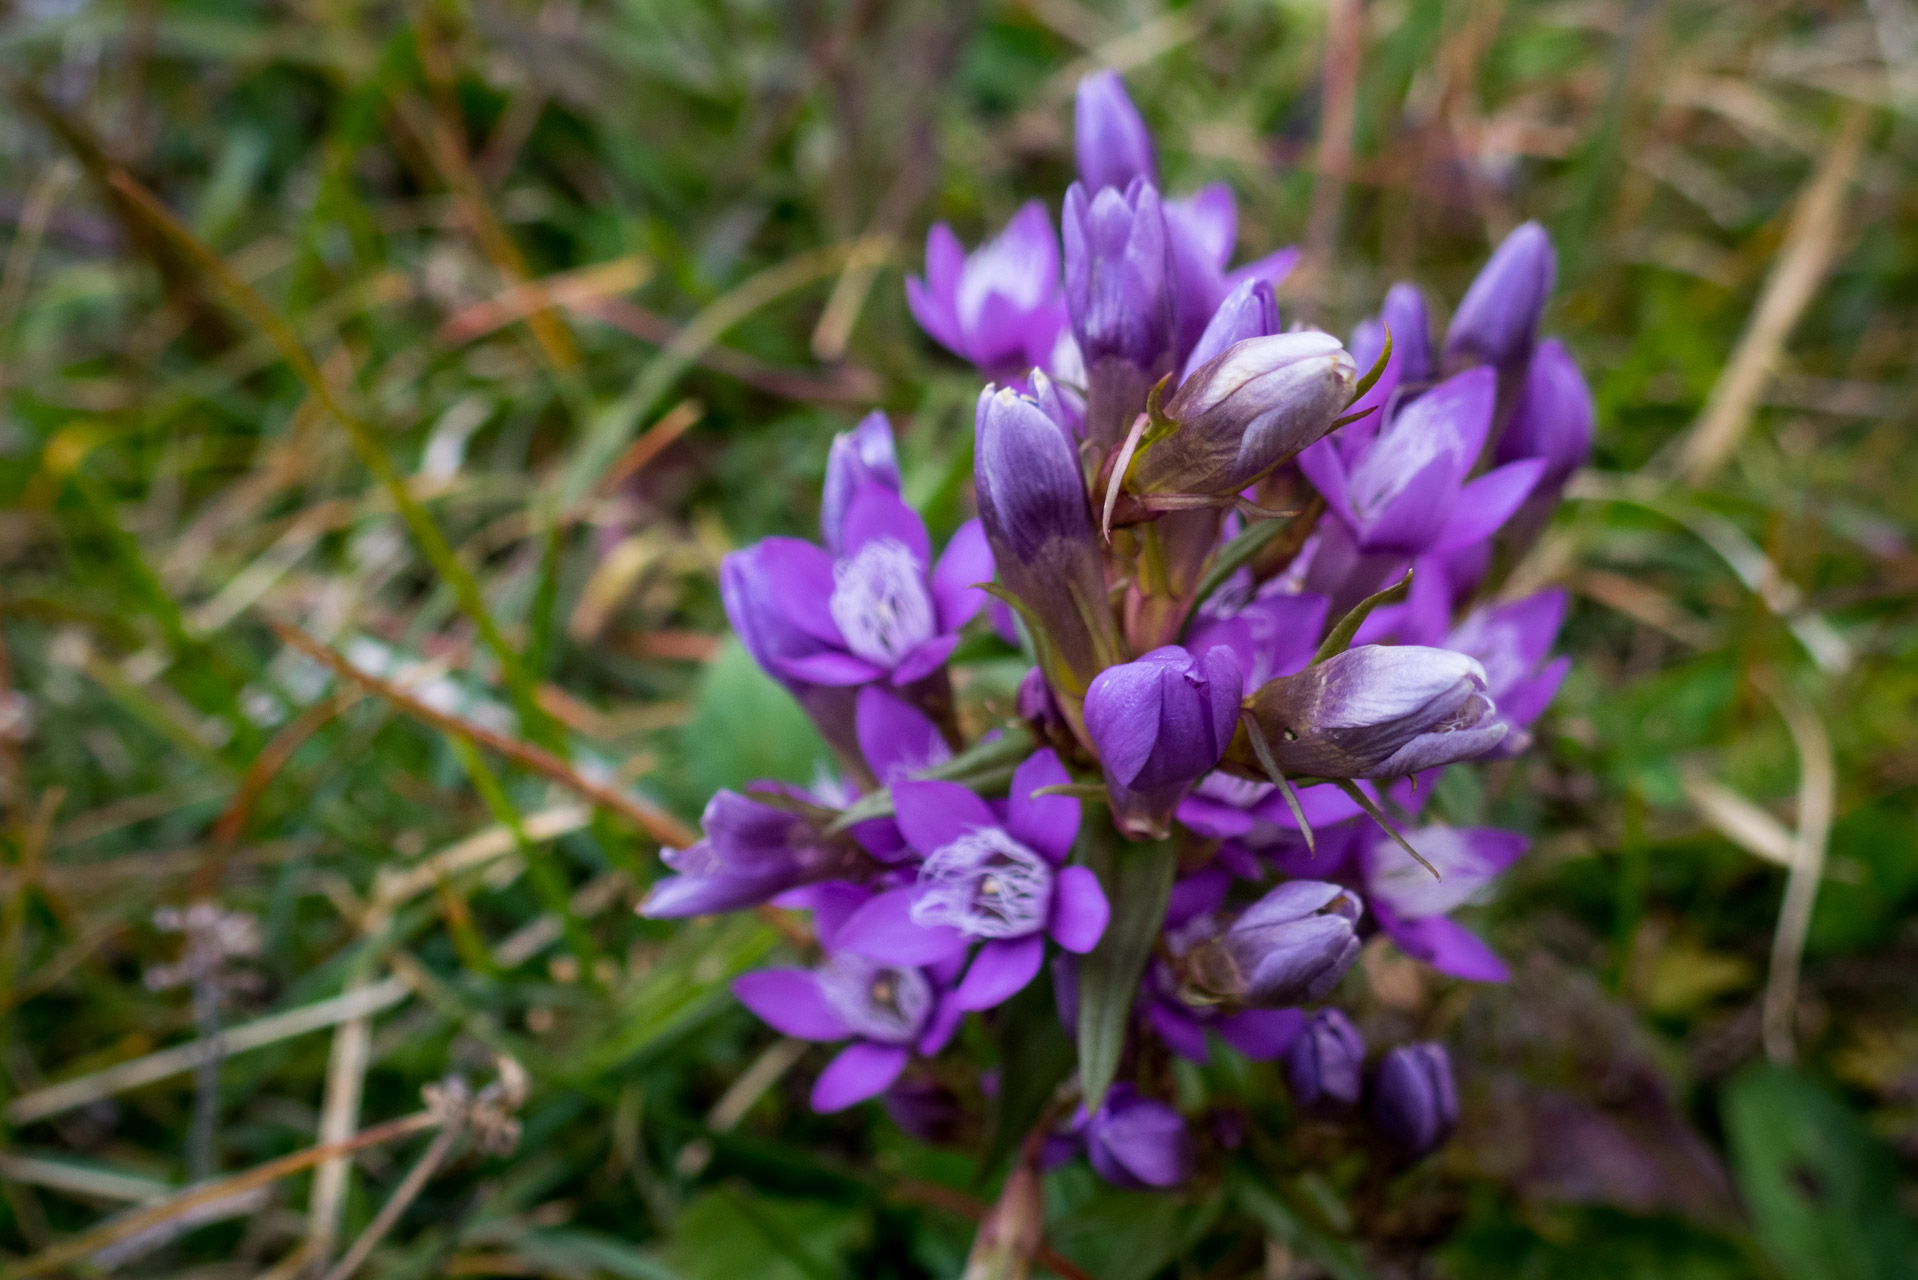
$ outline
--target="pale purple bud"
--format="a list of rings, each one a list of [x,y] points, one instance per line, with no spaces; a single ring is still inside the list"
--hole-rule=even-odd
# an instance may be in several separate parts
[[[1239,341],[1279,333],[1279,314],[1272,286],[1265,279],[1250,277],[1239,283],[1217,308],[1194,347],[1184,367],[1181,378],[1189,380],[1197,369]]]
[[[1190,1177],[1193,1157],[1191,1136],[1182,1115],[1166,1104],[1140,1096],[1132,1086],[1121,1083],[1110,1088],[1098,1112],[1083,1121],[1083,1135],[1089,1161],[1097,1173],[1108,1183],[1131,1190],[1173,1187]]]
[[[975,483],[979,511],[1001,582],[1027,608],[1029,620],[1043,630],[1042,649],[1051,659],[1048,674],[1073,693],[1080,693],[1117,650],[1116,629],[1107,599],[1104,558],[1093,523],[1077,453],[1060,426],[1033,401],[1012,391],[988,386],[980,396],[976,418]]]
[[[1085,701],[1085,727],[1101,757],[1116,822],[1127,832],[1164,835],[1175,807],[1205,774],[1218,764],[1234,734],[1242,693],[1242,678],[1238,662],[1230,649],[1220,645],[1199,656],[1177,646],[1164,646],[1131,662],[1106,668],[1092,682]]]
[[[1323,437],[1349,402],[1357,377],[1353,361],[1336,338],[1316,330],[1246,339],[1231,346],[1189,376],[1163,410],[1178,425],[1169,433],[1139,450],[1128,472],[1127,488],[1135,493],[1192,494],[1225,497],[1241,492],[1286,459]]]
[[[1030,397],[1046,416],[1059,426],[1068,439],[1075,442],[1084,436],[1086,410],[1083,398],[1074,390],[1049,377],[1041,370],[1034,368],[1029,372]]]
[[[1386,330],[1390,331],[1399,380],[1411,384],[1422,384],[1434,378],[1439,370],[1433,356],[1429,314],[1423,294],[1412,284],[1402,282],[1393,285],[1386,295],[1378,317],[1362,321],[1353,329],[1352,354],[1362,369],[1368,369],[1382,351]]]
[[[1399,1151],[1415,1159],[1431,1152],[1448,1139],[1458,1123],[1459,1105],[1450,1059],[1443,1045],[1424,1041],[1399,1047],[1387,1053],[1377,1068],[1372,1085],[1372,1115],[1381,1132]]]
[[[1497,442],[1496,461],[1501,464],[1536,457],[1546,463],[1538,488],[1554,491],[1589,457],[1593,441],[1595,412],[1591,393],[1577,364],[1559,341],[1550,338],[1541,343],[1533,356],[1511,418]]]
[[[853,495],[862,483],[877,483],[897,494],[900,490],[901,478],[891,429],[884,412],[876,411],[863,418],[852,431],[836,434],[830,448],[822,490],[820,518],[822,541],[835,558],[843,553],[842,526]]]
[[[1495,365],[1503,372],[1518,372],[1531,355],[1542,316],[1556,280],[1556,255],[1548,234],[1538,222],[1528,221],[1509,234],[1488,260],[1467,291],[1453,317],[1446,339],[1445,360],[1448,369],[1479,363]]]
[[[1227,927],[1189,949],[1182,959],[1186,981],[1203,994],[1262,1008],[1279,1008],[1324,999],[1356,960],[1361,947],[1354,928],[1363,910],[1357,895],[1335,884],[1313,881],[1294,881],[1281,885],[1244,912]]]
[[[1474,658],[1449,650],[1414,645],[1355,647],[1295,674],[1271,680],[1253,694],[1249,705],[1277,766],[1290,776],[1387,779],[1485,754],[1508,732],[1496,718],[1483,667]],[[1258,769],[1257,755],[1244,748],[1234,758],[1242,767]]]
[[[1323,1009],[1312,1014],[1302,1033],[1294,1041],[1287,1054],[1287,1075],[1295,1101],[1302,1107],[1311,1108],[1325,1104],[1349,1106],[1357,1103],[1362,1093],[1365,1046],[1363,1038],[1344,1013],[1336,1009]]]
[[[1075,103],[1075,150],[1079,174],[1086,187],[1095,192],[1104,187],[1126,188],[1136,177],[1156,184],[1157,172],[1153,146],[1149,132],[1116,71],[1106,70],[1087,75],[1079,82]]]

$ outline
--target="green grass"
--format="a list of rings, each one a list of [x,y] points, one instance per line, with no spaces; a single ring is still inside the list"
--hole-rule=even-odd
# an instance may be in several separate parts
[[[975,381],[916,332],[900,288],[934,217],[973,240],[1069,177],[1070,89],[1081,71],[1117,58],[1158,137],[1171,189],[1223,178],[1239,191],[1241,257],[1301,239],[1314,193],[1325,6],[1268,0],[950,5],[659,0],[396,5],[16,4],[0,18],[0,380],[0,800],[0,1104],[193,1037],[187,994],[142,985],[179,948],[152,911],[208,895],[263,924],[222,1017],[234,1026],[399,975],[403,998],[373,1017],[361,1074],[340,1067],[337,1028],[235,1054],[219,1072],[216,1169],[229,1175],[313,1146],[329,1086],[364,1079],[353,1130],[417,1112],[421,1088],[454,1073],[484,1086],[509,1054],[531,1077],[512,1154],[459,1147],[373,1253],[361,1275],[957,1276],[973,1228],[926,1184],[978,1195],[976,1155],[905,1141],[873,1107],[822,1119],[805,1111],[811,1052],[725,1128],[713,1108],[775,1039],[729,1000],[726,979],[789,948],[761,919],[667,926],[634,917],[658,845],[618,813],[565,815],[576,797],[520,762],[342,688],[273,633],[290,624],[587,773],[608,768],[688,823],[713,788],[764,775],[808,779],[821,752],[804,721],[725,638],[713,573],[729,546],[811,527],[828,438],[876,403],[900,426],[909,493],[938,529],[963,519]],[[1341,331],[1401,276],[1455,301],[1490,244],[1523,217],[1543,220],[1563,252],[1550,327],[1581,357],[1602,410],[1595,469],[1522,573],[1572,587],[1572,675],[1531,756],[1436,801],[1452,817],[1526,827],[1537,843],[1480,922],[1523,975],[1508,992],[1427,983],[1403,1020],[1461,1046],[1469,1123],[1446,1156],[1387,1186],[1292,1174],[1284,1141],[1245,1154],[1284,1197],[1231,1195],[1215,1177],[1180,1198],[1126,1198],[1068,1170],[1048,1184],[1048,1241],[1101,1277],[1290,1275],[1272,1259],[1356,1257],[1368,1275],[1906,1276],[1918,1160],[1918,860],[1918,526],[1918,115],[1894,4],[1381,0],[1368,5],[1352,174],[1322,287],[1281,307]],[[1764,1068],[1760,1009],[1785,876],[1714,830],[1691,797],[1704,776],[1793,826],[1803,761],[1780,708],[1802,708],[1828,735],[1836,779],[1831,868],[1808,927],[1796,1067]],[[1736,450],[1707,480],[1635,494],[1622,476],[1660,479],[1724,370],[1854,102],[1865,137],[1829,257]],[[182,1185],[196,1096],[185,1073],[0,1132],[0,1154]],[[127,1274],[254,1276],[289,1258],[319,1223],[308,1172],[274,1183],[266,1211],[193,1229],[122,1264]],[[0,1276],[126,1204],[0,1164]],[[386,1205],[428,1138],[372,1149],[346,1181],[335,1253]],[[1181,1080],[1189,1099],[1242,1104],[1265,1135],[1285,1131],[1276,1074],[1234,1060]],[[595,488],[607,463],[656,424],[693,423],[622,483]],[[491,858],[390,888],[428,856],[491,830]],[[538,312],[515,284],[557,275],[596,296]],[[845,246],[878,235],[894,245],[866,287],[845,270]],[[142,213],[116,172],[148,191],[219,265]]]

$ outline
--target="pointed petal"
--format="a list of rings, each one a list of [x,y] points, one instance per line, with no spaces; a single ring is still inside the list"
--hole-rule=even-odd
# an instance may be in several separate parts
[[[1065,950],[1081,954],[1090,952],[1101,938],[1110,919],[1110,907],[1096,874],[1086,867],[1074,866],[1062,869],[1056,880],[1049,928],[1053,936]]]
[[[737,999],[764,1022],[786,1035],[808,1040],[825,1041],[843,1039],[852,1033],[826,1001],[811,970],[792,968],[777,968],[749,972],[733,980],[732,991]]]
[[[856,910],[839,928],[834,939],[835,948],[887,964],[902,966],[931,965],[947,958],[966,947],[966,940],[958,930],[947,925],[922,926],[911,920],[910,909],[916,893],[911,887],[882,892]]]
[[[1007,828],[1013,836],[1056,863],[1063,862],[1077,837],[1081,819],[1081,802],[1075,798],[1061,795],[1035,796],[1033,792],[1044,787],[1070,784],[1071,778],[1053,751],[1048,748],[1036,752],[1018,767],[1011,782]]]
[[[816,1112],[825,1113],[837,1111],[875,1096],[890,1086],[903,1070],[910,1056],[907,1048],[860,1041],[849,1046],[833,1059],[817,1079],[811,1097],[811,1105]]]
[[[900,782],[892,787],[896,818],[909,843],[923,855],[929,855],[958,839],[970,831],[999,825],[986,803],[970,790],[955,783],[934,780]]]
[[[955,995],[957,1005],[968,1010],[983,1010],[997,1006],[1028,985],[1037,974],[1044,957],[1044,936],[1035,934],[1024,938],[993,941],[982,946]]]

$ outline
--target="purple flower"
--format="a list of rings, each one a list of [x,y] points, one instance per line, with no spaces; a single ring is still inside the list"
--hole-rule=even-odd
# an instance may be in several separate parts
[[[1285,460],[1323,436],[1347,404],[1357,377],[1353,362],[1337,339],[1316,330],[1242,339],[1190,374],[1163,410],[1176,425],[1169,434],[1141,446],[1128,469],[1126,488],[1138,494],[1197,494],[1227,498],[1249,487]]]
[[[1535,457],[1545,463],[1538,488],[1555,492],[1589,456],[1593,444],[1595,411],[1591,393],[1577,364],[1559,341],[1550,338],[1540,344],[1532,357],[1510,420],[1497,441],[1495,457],[1502,464]]]
[[[640,911],[651,918],[677,918],[726,912],[759,905],[799,885],[853,875],[867,862],[852,842],[824,837],[809,819],[788,809],[723,789],[710,799],[702,816],[703,838],[684,850],[663,850],[661,858],[676,874],[655,883]],[[791,799],[810,804],[811,798],[797,788],[778,788]]]
[[[1423,1041],[1389,1050],[1377,1068],[1372,1085],[1372,1112],[1374,1120],[1389,1142],[1410,1158],[1419,1158],[1440,1146],[1456,1127],[1459,1111],[1457,1094],[1449,1057],[1442,1045]]]
[[[955,994],[960,1009],[990,1009],[1024,988],[1039,971],[1047,933],[1066,950],[1083,954],[1095,946],[1109,918],[1109,906],[1096,876],[1084,867],[1064,865],[1079,830],[1080,802],[1068,797],[1033,794],[1042,788],[1071,782],[1053,751],[1041,749],[1015,771],[1004,821],[976,794],[956,784],[934,780],[898,782],[892,788],[898,825],[910,847],[923,857],[915,885],[883,892],[864,906],[838,932],[836,946],[891,964],[925,964],[948,960],[976,941],[983,943]]]
[[[1354,928],[1364,908],[1355,895],[1335,884],[1301,880],[1280,885],[1224,927],[1190,948],[1181,959],[1185,977],[1196,990],[1215,997],[1269,1009],[1323,999],[1355,961],[1361,948]]]
[[[1400,409],[1377,433],[1348,456],[1331,437],[1301,452],[1300,465],[1361,551],[1413,556],[1455,549],[1488,537],[1515,512],[1537,482],[1544,465],[1536,460],[1518,461],[1466,482],[1484,444],[1491,422],[1497,384],[1491,370],[1475,369],[1449,379]]]
[[[1091,194],[1077,183],[1068,190],[1064,207],[1065,286],[1072,327],[1088,378],[1088,428],[1095,443],[1110,446],[1122,438],[1136,412],[1144,408],[1147,388],[1174,365],[1175,279],[1164,213],[1156,187],[1137,179],[1125,191],[1109,186]]]
[[[1059,279],[1059,248],[1044,206],[1036,200],[1024,205],[1002,233],[968,255],[946,223],[936,223],[928,233],[925,280],[909,277],[906,284],[908,306],[923,329],[951,351],[988,373],[1009,375],[1033,366],[1049,367],[1066,325],[1066,310]]]
[[[1252,338],[1268,336],[1279,332],[1279,316],[1272,285],[1263,279],[1249,278],[1240,282],[1217,307],[1187,359],[1181,375],[1182,380],[1191,378],[1197,369],[1236,343]]]
[[[1306,1022],[1301,1010],[1252,1008],[1228,1010],[1212,1000],[1187,1001],[1175,965],[1155,960],[1148,968],[1142,987],[1140,1002],[1149,1025],[1175,1054],[1201,1064],[1209,1060],[1208,1030],[1213,1031],[1249,1060],[1268,1061],[1284,1055]],[[1214,866],[1176,883],[1168,908],[1165,930],[1166,944],[1175,961],[1210,936],[1211,913],[1217,906],[1231,877]]]
[[[1445,647],[1478,659],[1485,672],[1488,696],[1496,702],[1498,722],[1508,725],[1508,732],[1494,752],[1500,758],[1516,755],[1531,744],[1530,726],[1550,704],[1570,667],[1569,657],[1545,662],[1562,624],[1569,599],[1562,589],[1542,591],[1509,604],[1472,611],[1442,642]]]
[[[1353,648],[1293,675],[1270,680],[1253,694],[1249,705],[1277,765],[1290,776],[1387,779],[1484,754],[1504,737],[1507,728],[1495,719],[1484,670],[1475,659],[1449,650],[1423,647],[1366,645]],[[1248,752],[1236,764],[1256,770],[1257,757]]]
[[[777,968],[743,974],[731,986],[739,1001],[776,1030],[798,1039],[853,1042],[836,1056],[816,1081],[811,1100],[814,1111],[833,1112],[881,1093],[895,1082],[914,1051],[934,1055],[949,1041],[963,1014],[932,973],[918,967],[887,965],[840,950],[817,969]]]
[[[1220,646],[1197,656],[1178,646],[1164,646],[1128,663],[1106,668],[1092,682],[1085,701],[1085,727],[1102,760],[1115,821],[1131,835],[1164,837],[1174,809],[1196,782],[1219,763],[1233,735],[1243,689],[1238,662],[1230,649]]]
[[[1001,582],[1025,607],[1041,635],[1034,637],[1056,691],[1080,697],[1093,676],[1115,658],[1118,645],[1106,588],[1104,557],[1092,519],[1077,453],[1064,426],[1047,415],[1035,401],[1011,390],[989,387],[980,395],[976,418],[975,483],[980,517]]]
[[[1365,1045],[1362,1037],[1344,1013],[1334,1008],[1315,1011],[1287,1054],[1287,1075],[1294,1098],[1301,1107],[1312,1108],[1324,1103],[1349,1106],[1358,1102],[1362,1091]]]
[[[1124,190],[1135,178],[1157,183],[1156,161],[1150,134],[1125,89],[1123,81],[1116,71],[1106,70],[1086,75],[1078,84],[1075,101],[1075,151],[1080,179],[1091,192],[1110,187]]]
[[[1539,223],[1528,221],[1510,233],[1493,253],[1466,292],[1452,318],[1445,345],[1445,359],[1448,369],[1483,362],[1510,374],[1522,369],[1531,355],[1538,327],[1555,281],[1556,257],[1550,238]]]
[[[901,489],[901,478],[890,425],[883,412],[876,411],[864,417],[852,431],[836,434],[831,445],[822,491],[820,519],[822,542],[835,557],[844,551],[843,531],[849,506],[855,493],[865,484],[876,484],[898,495]]]
[[[896,493],[878,481],[858,482],[845,504],[838,530],[841,555],[792,538],[769,538],[751,548],[730,554],[722,566],[722,593],[731,620],[756,656],[777,679],[804,686],[855,686],[883,679],[904,686],[937,672],[956,645],[958,629],[978,611],[986,596],[973,585],[991,577],[991,556],[981,527],[973,521],[957,530],[941,559],[934,565],[924,524]]]
[[[1450,975],[1473,981],[1504,982],[1511,976],[1503,961],[1478,937],[1447,917],[1449,912],[1478,898],[1490,883],[1523,853],[1529,841],[1517,833],[1493,828],[1460,828],[1430,826],[1404,833],[1407,840],[1441,875],[1436,879],[1386,834],[1371,832],[1358,846],[1358,862],[1369,902],[1381,927],[1404,952]]]
[[[1108,1183],[1130,1190],[1173,1187],[1189,1178],[1193,1159],[1191,1135],[1181,1114],[1166,1104],[1140,1096],[1134,1087],[1121,1083],[1110,1088],[1098,1111],[1088,1116],[1081,1107],[1074,1124],[1093,1169]]]
[[[1361,415],[1332,438],[1340,457],[1348,466],[1365,451],[1382,426],[1395,397],[1408,400],[1423,390],[1436,373],[1431,347],[1429,320],[1423,294],[1412,284],[1397,283],[1388,291],[1379,315],[1359,321],[1354,327],[1348,347],[1358,369],[1368,372],[1382,355],[1388,328],[1392,339],[1392,353],[1373,388],[1352,404],[1346,415]]]

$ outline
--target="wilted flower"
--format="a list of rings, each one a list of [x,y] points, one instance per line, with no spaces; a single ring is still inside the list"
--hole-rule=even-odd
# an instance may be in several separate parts
[[[1397,1047],[1386,1054],[1376,1070],[1372,1086],[1372,1115],[1387,1140],[1409,1157],[1418,1158],[1437,1148],[1450,1136],[1458,1121],[1458,1097],[1448,1054],[1440,1044],[1425,1042]]]
[[[1356,959],[1361,948],[1354,928],[1364,908],[1355,895],[1335,884],[1298,879],[1279,886],[1211,936],[1189,949],[1183,958],[1184,975],[1196,990],[1208,996],[1271,1008],[1324,999]]]
[[[1152,650],[1136,661],[1106,668],[1092,682],[1085,700],[1085,726],[1104,768],[1115,821],[1132,834],[1166,834],[1172,811],[1197,780],[1217,765],[1233,735],[1242,693],[1242,680],[1236,656],[1222,646],[1197,655],[1175,645]]]
[[[1137,494],[1191,494],[1228,498],[1249,487],[1286,459],[1321,438],[1348,404],[1357,375],[1352,360],[1337,339],[1316,330],[1246,339],[1236,343],[1191,373],[1163,410],[1175,425],[1168,434],[1141,447],[1127,471],[1126,488]]]
[[[1058,243],[1043,204],[1033,200],[1024,205],[1000,235],[968,255],[952,231],[943,221],[928,232],[925,281],[910,276],[906,283],[908,306],[923,329],[948,349],[990,374],[1007,375],[1050,363],[1068,318],[1060,283]]]
[[[1531,355],[1542,315],[1555,283],[1556,255],[1548,235],[1536,221],[1528,221],[1512,231],[1493,253],[1466,292],[1453,316],[1445,344],[1445,365],[1454,369],[1481,362],[1496,366],[1502,374],[1521,371]]]
[[[815,1111],[832,1112],[882,1093],[896,1080],[914,1051],[935,1055],[951,1037],[963,1015],[931,974],[917,967],[887,965],[845,952],[833,953],[819,969],[777,968],[746,973],[733,981],[732,991],[744,1005],[776,1030],[796,1038],[821,1041],[853,1040],[824,1070],[816,1081],[811,1100]]]
[[[1253,694],[1248,704],[1276,764],[1289,776],[1386,779],[1485,754],[1503,738],[1507,727],[1496,721],[1483,667],[1473,658],[1448,650],[1423,647],[1366,645],[1353,648],[1293,675],[1270,680]],[[1234,746],[1236,763],[1252,771],[1260,767],[1255,752]]]
[[[1287,1056],[1287,1077],[1298,1105],[1309,1108],[1325,1103],[1352,1106],[1362,1094],[1365,1045],[1362,1037],[1344,1013],[1336,1009],[1324,1009],[1313,1013],[1300,1035],[1294,1041]]]

